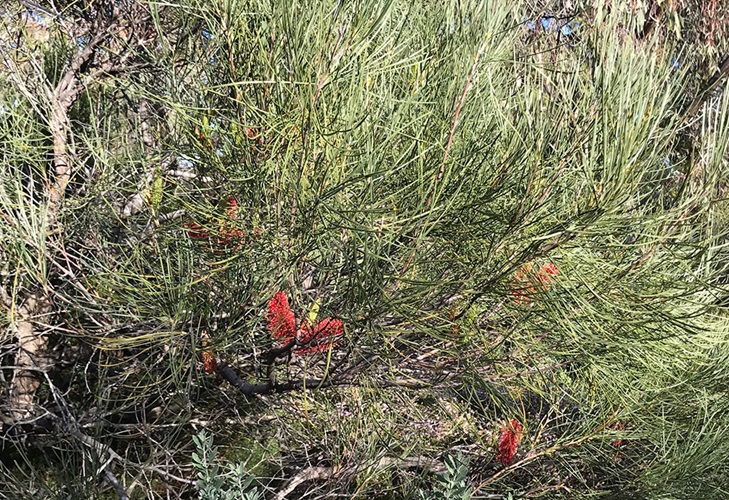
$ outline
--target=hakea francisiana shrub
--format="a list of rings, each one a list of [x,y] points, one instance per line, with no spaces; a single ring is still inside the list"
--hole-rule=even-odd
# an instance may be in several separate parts
[[[528,305],[532,303],[531,297],[541,291],[545,291],[550,287],[550,283],[554,278],[560,274],[558,269],[553,263],[549,263],[534,271],[532,263],[521,266],[520,271],[514,274],[515,285],[512,290],[511,294],[515,303]]]
[[[312,325],[307,320],[301,322],[298,343],[306,346],[293,349],[294,353],[302,355],[325,351],[338,344],[343,334],[343,324],[341,320],[332,318],[325,318]],[[296,339],[296,325],[294,313],[289,303],[288,298],[285,292],[279,290],[269,302],[267,316],[269,333],[283,345],[287,345]]]
[[[193,221],[189,221],[185,224],[185,228],[189,237],[194,240],[203,242],[207,244],[205,250],[218,254],[225,248],[235,251],[241,249],[248,234],[246,231],[230,227],[229,224],[221,223],[218,228],[218,230],[213,232],[209,231]],[[238,205],[237,200],[232,196],[227,197],[227,216],[229,220],[234,220],[238,218]],[[261,230],[257,228],[253,229],[254,236],[261,236]]]
[[[523,427],[521,423],[515,419],[511,419],[502,429],[498,444],[498,451],[496,459],[505,466],[511,465],[516,454],[518,446],[523,436]]]
[[[312,325],[307,321],[303,321],[299,329],[298,345],[303,346],[292,349],[295,354],[303,355],[326,351],[340,342],[344,332],[342,320],[333,318],[325,318]],[[295,316],[285,292],[279,290],[269,302],[267,314],[267,323],[268,329],[274,339],[278,340],[281,345],[287,345],[296,339],[296,325]],[[203,349],[201,355],[204,370],[208,372],[215,372],[218,368],[218,362],[213,352],[209,348],[209,336],[204,331],[201,342]]]

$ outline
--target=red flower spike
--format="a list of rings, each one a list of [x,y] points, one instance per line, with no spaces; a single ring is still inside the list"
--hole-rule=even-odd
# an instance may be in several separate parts
[[[239,218],[240,206],[234,196],[227,196],[225,203],[227,220],[220,220],[217,231],[210,232],[191,220],[186,222],[184,226],[189,237],[194,240],[201,240],[208,245],[203,246],[204,251],[218,255],[227,251],[232,252],[238,251],[242,249],[246,238],[250,235],[245,231],[234,227],[231,221]],[[259,228],[253,228],[251,234],[254,239],[258,240],[262,235],[262,230]]]
[[[227,213],[230,218],[231,216],[231,218],[236,216],[236,212],[238,208],[238,203],[234,196],[228,196],[227,199],[227,203],[228,209]]]
[[[255,144],[259,146],[262,145],[263,141],[262,135],[260,133],[256,128],[252,127],[248,127],[247,129],[246,127],[246,132],[249,138],[253,140]]]
[[[496,459],[505,466],[511,465],[516,454],[518,446],[521,440],[523,433],[523,427],[521,423],[515,419],[511,419],[508,424],[503,427],[498,443],[498,453]]]
[[[302,326],[300,338],[301,343],[307,343],[313,340],[317,340],[339,335],[343,334],[343,326],[341,320],[328,318],[326,318],[316,324],[313,328],[308,325]]]
[[[618,431],[626,430],[626,423],[621,420],[618,421],[606,426],[608,429],[612,429]],[[620,447],[624,445],[626,440],[622,439],[618,439],[611,443],[613,447]]]
[[[190,221],[185,224],[185,227],[187,231],[188,236],[193,239],[206,239],[209,237],[209,233],[200,226],[194,222]]]
[[[338,319],[326,318],[316,323],[313,327],[306,322],[301,324],[298,340],[296,334],[295,318],[285,292],[279,290],[269,302],[267,316],[269,330],[274,338],[281,340],[281,344],[285,345],[297,339],[300,345],[312,343],[313,345],[293,349],[294,353],[302,355],[325,351],[338,344],[344,332],[343,323]]]
[[[213,353],[209,351],[202,351],[201,355],[203,366],[205,371],[209,372],[213,372],[217,371],[218,366],[217,361]]]
[[[524,303],[528,305],[532,303],[530,296],[538,292],[549,289],[552,276],[556,276],[560,274],[558,268],[553,263],[547,263],[535,272],[532,271],[534,265],[530,264],[526,264],[520,267],[520,271],[514,274],[514,279],[516,287],[512,289],[511,294],[515,303],[520,304]]]
[[[285,339],[286,344],[294,339],[296,327],[294,314],[289,304],[287,296],[285,292],[279,290],[269,302],[267,316],[268,324],[268,328],[274,338],[279,339]]]
[[[308,325],[303,325],[301,329],[300,342],[304,344],[311,342],[316,342],[315,345],[293,350],[298,354],[308,354],[318,352],[326,351],[331,347],[338,344],[339,340],[343,334],[343,322],[338,319],[326,318],[316,324],[313,328]]]
[[[206,349],[210,344],[210,340],[209,336],[204,329],[201,335],[201,344],[204,349],[201,354],[201,358],[203,365],[205,371],[209,372],[213,372],[217,371],[218,366],[217,361],[214,354],[212,350]]]
[[[236,238],[242,240],[244,239],[247,234],[245,231],[237,229],[232,229],[226,233],[226,235],[232,238]]]
[[[552,263],[548,263],[542,267],[542,272],[551,275],[555,275],[555,276],[560,274],[558,268]]]

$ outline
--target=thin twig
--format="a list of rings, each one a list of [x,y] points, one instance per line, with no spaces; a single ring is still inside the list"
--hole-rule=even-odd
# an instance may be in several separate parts
[[[121,456],[108,446],[103,444],[82,432],[79,428],[76,420],[73,416],[68,405],[63,397],[57,390],[47,373],[44,373],[45,377],[54,399],[60,410],[62,415],[60,418],[54,415],[60,423],[63,430],[85,446],[93,450],[101,457],[105,457],[103,464],[100,468],[99,472],[103,471],[103,477],[117,492],[121,500],[129,500],[129,497],[123,487],[114,474],[111,468],[113,461],[117,461],[124,462]]]
[[[302,483],[307,481],[316,480],[329,479],[335,474],[336,470],[334,467],[307,467],[288,480],[286,484],[273,499],[276,500],[283,500]]]
[[[432,190],[427,199],[426,206],[430,207],[432,199],[435,195],[438,184],[444,175],[445,165],[450,150],[457,126],[459,117],[469,91],[471,87],[471,83],[476,72],[479,59],[486,45],[482,44],[479,48],[470,72],[467,78],[464,89],[457,104],[453,120],[450,129],[446,146]]]
[[[726,56],[721,63],[718,69],[707,82],[697,96],[693,100],[682,115],[683,122],[690,120],[698,111],[711,94],[713,90],[719,86],[723,79],[729,75],[729,56]]]

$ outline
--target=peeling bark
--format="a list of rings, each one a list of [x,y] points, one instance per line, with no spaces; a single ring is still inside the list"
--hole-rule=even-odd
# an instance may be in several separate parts
[[[49,290],[40,287],[25,297],[24,303],[17,309],[18,320],[14,327],[18,350],[15,359],[15,366],[6,405],[11,422],[14,424],[28,418],[33,412],[33,398],[41,382],[41,373],[47,369],[46,360],[48,337],[34,325],[38,318],[49,314],[52,310],[52,302]],[[84,88],[80,75],[81,68],[93,58],[95,49],[103,37],[98,36],[74,56],[69,67],[55,88],[47,93],[50,100],[49,127],[53,143],[53,162],[54,178],[49,190],[49,215],[48,226],[52,229],[60,229],[57,216],[73,171],[73,156],[69,143],[70,124],[69,111]],[[56,231],[49,231],[50,238]]]
[[[101,40],[97,37],[75,56],[69,68],[52,93],[51,98],[52,109],[50,119],[50,129],[53,141],[53,163],[55,176],[53,184],[50,189],[50,196],[51,212],[55,214],[63,198],[72,174],[72,152],[69,147],[68,136],[71,127],[68,115],[70,109],[77,99],[84,87],[79,77],[79,73],[83,65],[87,63],[93,57],[95,48]]]
[[[50,190],[50,201],[52,210],[54,213],[62,200],[72,172],[71,159],[68,150],[67,131],[70,127],[67,110],[70,106],[66,107],[62,102],[56,102],[54,108],[51,121],[50,128],[53,139],[54,164],[55,178],[54,183]]]
[[[85,41],[76,51],[57,84],[51,83],[40,71],[38,75],[43,83],[47,121],[53,145],[52,173],[48,187],[48,239],[59,239],[49,242],[48,248],[63,248],[63,232],[59,219],[59,214],[77,159],[73,146],[71,121],[69,115],[71,108],[88,85],[106,76],[132,70],[126,63],[137,54],[133,47],[142,48],[155,37],[156,31],[150,28],[151,15],[142,3],[129,1],[123,13],[119,2],[109,1],[96,4],[84,13],[84,18],[62,25],[72,42]],[[41,283],[25,296],[21,307],[14,308],[15,301],[3,294],[0,297],[10,310],[16,312],[16,322],[12,326],[18,347],[7,400],[4,405],[11,424],[19,423],[33,413],[34,396],[42,381],[42,374],[52,367],[47,357],[48,336],[38,325],[39,319],[53,312],[51,290]],[[146,123],[149,112],[147,103],[143,101],[143,139],[147,148],[153,147],[152,135]],[[27,97],[38,104],[41,100],[30,92],[26,92]],[[57,18],[62,19],[61,13],[56,12]],[[47,255],[50,261],[54,255]]]
[[[11,381],[7,405],[8,413],[13,423],[19,422],[27,418],[32,414],[33,404],[33,398],[41,382],[40,373],[46,368],[45,358],[48,340],[45,334],[36,328],[35,322],[52,311],[52,306],[47,293],[39,291],[29,295],[22,306],[17,309],[18,319],[14,326],[18,349],[15,359],[16,368]]]

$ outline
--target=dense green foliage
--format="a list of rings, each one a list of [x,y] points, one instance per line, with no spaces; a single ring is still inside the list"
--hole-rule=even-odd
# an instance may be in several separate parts
[[[155,2],[57,2],[60,15],[22,3],[4,10],[0,69],[0,283],[4,305],[0,334],[4,407],[1,468],[8,497],[71,498],[161,498],[166,495],[211,498],[301,497],[334,494],[364,498],[505,498],[608,495],[630,498],[724,498],[729,492],[728,182],[729,100],[720,66],[726,31],[712,30],[712,50],[706,50],[705,17],[687,5],[663,6],[662,18],[624,2],[581,4],[576,11],[533,9],[525,2],[447,2],[442,6],[404,1],[312,2],[242,0]],[[48,342],[36,345],[34,408],[21,421],[11,415],[25,322]],[[272,337],[271,299],[283,290],[295,317],[299,344],[285,346]],[[331,319],[341,320],[345,334],[336,343],[314,348],[301,333]],[[68,108],[68,121],[57,119],[65,75],[87,47],[94,52],[70,73],[82,89]],[[56,201],[65,154],[73,172]],[[41,313],[24,304],[42,295],[53,303]],[[645,30],[647,12],[660,28]]]

